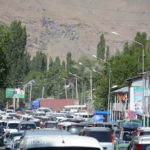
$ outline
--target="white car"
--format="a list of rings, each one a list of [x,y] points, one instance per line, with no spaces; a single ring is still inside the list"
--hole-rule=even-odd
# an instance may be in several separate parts
[[[7,132],[14,131],[12,132],[18,131],[18,125],[20,124],[20,120],[9,120],[7,123],[6,127],[5,132]]]
[[[12,143],[11,150],[19,150],[19,148],[20,140],[21,136],[17,136],[13,138]]]
[[[58,150],[62,149],[60,150],[103,150],[103,149],[100,145],[98,141],[94,138],[89,137],[85,137],[74,135],[61,135],[61,132],[60,135],[53,135],[47,136],[49,135],[33,136],[28,136],[23,138],[20,144],[20,149],[22,150],[26,150],[30,149],[35,150],[38,149],[36,148],[45,150],[47,149]]]
[[[13,139],[15,137],[21,136],[19,137],[21,137],[23,133],[24,132],[12,132],[10,133],[9,131],[8,137],[6,139],[4,145],[5,143],[5,146],[6,150],[8,150],[12,149]]]

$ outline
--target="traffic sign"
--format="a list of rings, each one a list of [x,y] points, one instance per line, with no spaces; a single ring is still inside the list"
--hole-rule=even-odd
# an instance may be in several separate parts
[[[134,111],[129,111],[128,114],[128,118],[132,120],[136,118],[136,112]]]

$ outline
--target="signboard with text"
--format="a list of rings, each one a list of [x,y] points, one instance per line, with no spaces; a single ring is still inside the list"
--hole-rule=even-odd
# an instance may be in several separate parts
[[[6,91],[6,98],[24,98],[24,94],[25,94],[24,90],[17,88],[7,88]]]
[[[134,88],[134,101],[133,110],[137,113],[142,113],[142,109],[143,95],[143,91],[141,87],[138,87]]]

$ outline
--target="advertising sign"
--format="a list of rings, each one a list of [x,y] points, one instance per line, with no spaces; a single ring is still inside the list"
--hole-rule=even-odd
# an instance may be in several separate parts
[[[138,113],[142,113],[142,105],[143,95],[143,91],[141,87],[137,87],[135,88],[134,89],[134,106],[133,107],[135,112]]]
[[[15,90],[15,88],[7,88],[6,91],[6,98],[13,98]]]
[[[7,88],[6,91],[6,98],[24,98],[24,94],[25,94],[24,90],[18,88],[14,89],[16,88]]]

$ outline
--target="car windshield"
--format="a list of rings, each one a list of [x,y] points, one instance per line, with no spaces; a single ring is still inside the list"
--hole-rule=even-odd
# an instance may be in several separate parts
[[[38,148],[31,148],[27,150],[101,150],[98,148],[91,147],[93,148],[85,147],[42,147]]]
[[[57,123],[46,123],[45,126],[45,128],[56,128],[57,127]]]
[[[124,141],[131,141],[134,136],[136,135],[136,131],[132,130],[127,130],[129,131],[124,131],[123,138]]]
[[[35,122],[36,126],[39,127],[40,127],[40,122]]]
[[[81,130],[82,128],[83,130],[83,126],[70,126],[69,125],[68,130],[71,134],[75,134],[79,135],[79,134]]]
[[[17,136],[22,136],[22,134],[20,133],[15,133],[10,135],[10,139],[12,139]]]
[[[114,131],[113,135],[114,133],[114,136],[119,137],[120,133],[120,130],[115,130],[117,131]]]
[[[95,138],[100,142],[112,142],[112,140],[110,132],[101,132],[97,131],[93,132],[89,131],[91,132],[87,132],[87,136],[94,137]]]
[[[20,128],[20,130],[27,130],[36,129],[36,126],[33,124],[22,124]]]
[[[10,123],[12,124],[8,124],[8,128],[11,129],[17,129],[18,127],[18,123]]]
[[[146,131],[148,132],[142,132],[141,131],[140,136],[145,135],[150,135],[150,131]]]

